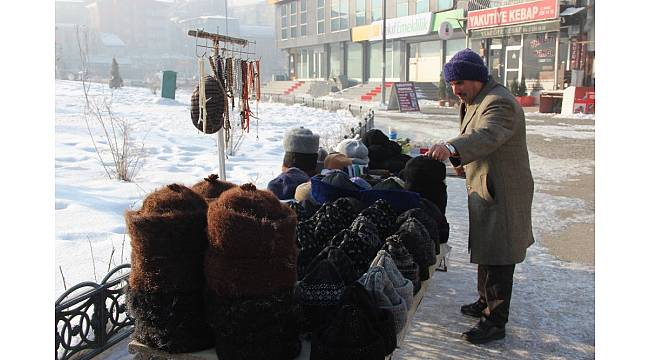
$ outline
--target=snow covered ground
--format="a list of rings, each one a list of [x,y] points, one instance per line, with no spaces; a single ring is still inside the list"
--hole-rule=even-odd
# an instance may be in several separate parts
[[[132,183],[108,180],[98,162],[81,116],[82,96],[80,83],[56,81],[56,200],[55,279],[57,296],[63,292],[63,282],[59,270],[60,265],[68,286],[94,278],[91,244],[98,281],[109,268],[128,260],[130,249],[123,216],[125,209],[138,209],[143,198],[156,188],[174,182],[191,185],[218,169],[215,138],[199,134],[192,126],[189,115],[189,93],[177,93],[177,101],[162,101],[146,89],[124,88],[114,94],[115,111],[134,122],[134,138],[145,145],[146,155],[142,168]],[[433,283],[415,318],[403,348],[396,351],[397,358],[481,359],[486,358],[582,359],[594,357],[595,332],[594,299],[594,268],[555,259],[538,241],[530,249],[526,261],[517,267],[508,335],[505,341],[482,347],[473,346],[461,341],[460,336],[474,321],[460,316],[460,304],[476,300],[475,267],[470,264],[466,249],[467,227],[466,193],[463,180],[448,179],[449,202],[447,216],[452,227],[450,243],[453,247],[448,272],[435,274]],[[344,111],[335,113],[298,106],[260,103],[259,128],[253,123],[236,154],[227,160],[228,180],[238,183],[252,182],[263,188],[279,171],[283,154],[282,135],[288,127],[302,125],[330,139],[355,120]],[[593,213],[586,211],[579,200],[536,192],[533,213],[535,234],[561,229],[569,223],[593,219]],[[567,179],[562,174],[593,171],[593,162],[551,161],[531,152],[531,166],[536,182],[550,184]],[[414,115],[412,122],[400,121],[397,135],[425,143],[457,134],[457,116],[440,116],[436,127],[423,127]],[[529,122],[527,130],[550,138],[565,137],[580,139],[593,137],[594,119],[585,119],[585,124],[548,126]],[[375,126],[386,131],[389,123],[379,112]],[[576,211],[571,218],[562,218],[558,212],[568,206]],[[94,84],[95,92],[109,94],[108,89]],[[123,349],[115,349],[116,359],[126,357]],[[115,252],[109,265],[113,248]]]
[[[83,92],[80,82],[56,80],[55,146],[55,293],[57,297],[64,292],[62,270],[67,288],[83,281],[101,281],[108,269],[130,261],[130,248],[124,221],[124,211],[131,209],[138,209],[144,197],[156,188],[176,182],[190,186],[218,170],[216,135],[203,135],[192,126],[189,112],[190,92],[177,92],[176,101],[159,98],[144,88],[123,88],[113,93],[113,110],[133,126],[133,141],[144,146],[145,154],[142,165],[133,182],[122,182],[108,179],[99,162],[82,116]],[[346,110],[336,113],[299,106],[259,103],[259,124],[252,118],[250,133],[245,134],[235,154],[228,158],[226,168],[227,180],[240,184],[252,182],[262,189],[280,172],[283,154],[282,141],[285,130],[295,126],[304,126],[321,135],[322,142],[332,145],[338,134],[351,127],[356,121]],[[95,96],[111,96],[106,85],[92,84],[91,93]],[[98,138],[98,125],[94,122],[91,128],[99,143],[106,143]]]

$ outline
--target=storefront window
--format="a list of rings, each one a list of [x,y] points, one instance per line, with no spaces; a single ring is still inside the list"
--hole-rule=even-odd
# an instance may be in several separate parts
[[[401,17],[406,16],[409,14],[408,3],[410,2],[407,0],[396,0],[396,9],[397,17]]]
[[[451,40],[447,40],[446,43],[446,52],[445,63],[449,61],[456,53],[466,48],[465,43],[465,39],[455,39]]]
[[[416,3],[416,14],[428,12],[429,10],[429,0],[417,0]]]
[[[350,43],[348,46],[347,62],[348,78],[360,81],[362,81],[363,73],[363,48],[361,44],[357,43]]]
[[[409,73],[409,81],[430,82],[438,82],[440,78],[441,66],[441,41],[429,41],[412,44],[410,44]]]
[[[386,79],[399,79],[400,65],[400,41],[387,40],[386,45]],[[370,65],[370,79],[379,80],[382,78],[382,42],[380,41],[371,44]]]
[[[342,74],[342,56],[343,52],[339,44],[337,43],[331,45],[330,50],[330,73],[329,77],[332,78],[336,77]]]
[[[542,33],[540,34],[531,34],[525,35],[524,39],[523,75],[526,79],[529,86],[535,85],[534,83],[538,81],[541,83],[545,82],[549,84],[544,88],[549,88],[554,85],[555,69],[555,57],[556,33]]]
[[[356,0],[356,7],[355,11],[356,17],[356,26],[364,25],[365,23],[366,15],[366,11],[365,0]]]

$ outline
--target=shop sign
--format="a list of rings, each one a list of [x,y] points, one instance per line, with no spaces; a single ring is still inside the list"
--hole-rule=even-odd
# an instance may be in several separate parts
[[[400,112],[415,111],[420,111],[415,86],[413,82],[397,82],[393,84],[387,110],[394,110],[399,109]]]
[[[433,14],[430,12],[420,14],[390,19],[386,19],[386,39],[390,39],[407,37],[425,35],[431,33],[431,26]],[[371,24],[373,25],[378,24],[380,31],[375,35],[373,31],[374,36],[370,36],[368,40],[373,41],[382,40],[382,34],[381,27],[384,21],[376,21]]]
[[[454,10],[446,11],[434,14],[432,24],[432,31],[435,32],[439,30],[441,23],[446,21],[450,23],[454,29],[461,29],[462,26],[458,19],[464,18],[464,9],[455,9]]]
[[[477,10],[468,12],[468,21],[467,30],[490,27],[516,24],[522,23],[555,19],[559,19],[559,5],[558,0],[539,0],[500,7]]]
[[[352,41],[355,42],[366,41],[373,37],[379,36],[381,38],[382,34],[381,33],[381,23],[373,23],[368,25],[360,26],[352,28]]]
[[[512,35],[536,33],[555,32],[560,31],[560,21],[551,21],[549,22],[545,22],[532,24],[520,25],[505,27],[493,28],[477,30],[471,30],[471,38],[492,38],[503,37]]]

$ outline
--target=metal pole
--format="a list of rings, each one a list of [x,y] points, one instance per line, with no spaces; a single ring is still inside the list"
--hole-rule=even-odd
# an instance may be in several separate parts
[[[559,56],[560,35],[560,34],[559,30],[556,35],[555,59],[554,66],[555,71],[554,72],[554,85],[553,89],[555,90],[559,88],[558,83],[558,76]]]
[[[384,107],[386,100],[385,88],[386,68],[386,0],[381,1],[383,5],[382,14],[382,24],[383,22],[382,29],[382,72],[381,93],[381,106]]]
[[[223,127],[217,131],[217,140],[218,154],[219,164],[218,173],[219,177],[222,181],[226,181],[225,158],[225,135]],[[213,48],[212,50],[213,56],[217,57],[217,41],[213,39]]]

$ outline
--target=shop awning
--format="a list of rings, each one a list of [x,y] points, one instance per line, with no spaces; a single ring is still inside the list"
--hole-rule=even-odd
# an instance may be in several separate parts
[[[571,16],[576,14],[586,9],[584,8],[586,7],[570,7],[568,8],[567,8],[560,13],[560,16]]]

